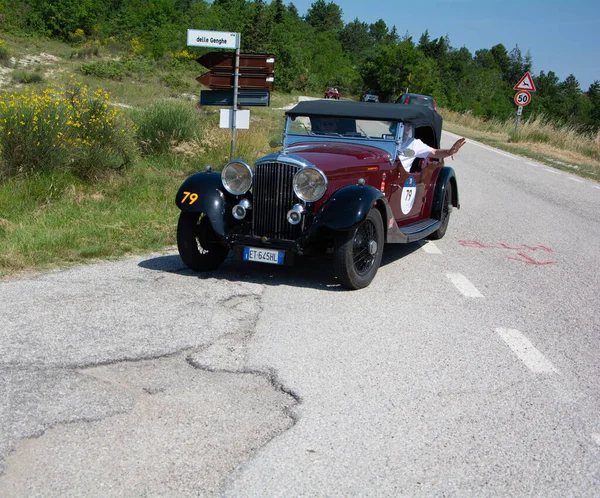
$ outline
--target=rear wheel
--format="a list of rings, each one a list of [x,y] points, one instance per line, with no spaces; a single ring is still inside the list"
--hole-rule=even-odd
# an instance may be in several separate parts
[[[452,208],[452,186],[450,182],[446,186],[442,206],[441,215],[440,219],[441,223],[440,227],[433,233],[428,237],[433,240],[437,240],[441,239],[445,235],[448,225]]]
[[[224,261],[229,251],[228,248],[219,242],[218,237],[212,228],[209,218],[201,213],[181,212],[177,228],[177,242],[179,253],[184,263],[191,269],[195,271],[202,272],[216,270]]]
[[[335,237],[333,254],[334,270],[336,276],[342,285],[353,290],[364,288],[370,284],[374,278],[381,263],[384,242],[383,225],[381,215],[377,209],[372,208],[363,223],[353,230],[337,233]]]

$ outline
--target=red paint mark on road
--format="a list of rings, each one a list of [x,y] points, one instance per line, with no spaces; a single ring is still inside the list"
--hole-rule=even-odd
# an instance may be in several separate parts
[[[546,246],[540,245],[536,246],[522,245],[519,247],[512,247],[504,243],[492,244],[484,244],[478,241],[472,240],[458,240],[459,244],[464,247],[483,249],[500,249],[512,251],[518,251],[518,257],[508,257],[508,259],[539,266],[554,264],[557,262],[551,261],[536,261],[522,252],[524,251],[533,251],[531,252],[541,251],[549,253],[553,253],[554,251]]]
[[[499,249],[519,251],[529,250],[530,251],[542,251],[551,253],[554,251],[547,247],[542,245],[536,246],[522,245],[519,247],[511,247],[506,244],[502,243],[496,244],[484,244],[478,241],[472,240],[459,240],[458,243],[464,247],[487,249]]]
[[[508,259],[514,260],[534,265],[539,266],[554,264],[556,263],[552,261],[550,261],[542,262],[533,260],[533,259],[526,255],[521,253],[517,253],[519,257],[508,257]]]

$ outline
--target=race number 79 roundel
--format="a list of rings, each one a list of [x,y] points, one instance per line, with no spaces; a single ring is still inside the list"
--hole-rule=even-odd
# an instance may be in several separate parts
[[[416,195],[416,182],[414,176],[409,176],[406,180],[402,191],[401,198],[401,210],[403,214],[408,214],[412,208],[414,204]]]

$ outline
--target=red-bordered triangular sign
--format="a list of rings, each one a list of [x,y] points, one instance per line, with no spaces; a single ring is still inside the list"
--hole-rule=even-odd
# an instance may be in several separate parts
[[[519,90],[531,92],[535,92],[536,88],[531,75],[530,72],[526,72],[519,82],[514,87],[515,90]]]

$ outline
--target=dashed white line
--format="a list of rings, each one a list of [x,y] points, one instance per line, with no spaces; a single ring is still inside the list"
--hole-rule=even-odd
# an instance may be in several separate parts
[[[526,164],[538,167],[542,166],[541,165],[537,163],[527,162],[526,163]]]
[[[536,373],[559,373],[548,359],[547,360],[544,356],[522,333],[515,329],[497,328],[496,331],[508,346],[525,365],[531,370]]]
[[[547,168],[542,168],[546,171],[554,174],[560,175],[561,173],[555,170]]]
[[[600,444],[600,434],[596,433],[592,433],[592,438],[599,446]]]
[[[442,254],[442,253],[438,247],[432,242],[428,241],[421,244],[424,251],[430,254]]]
[[[568,178],[569,180],[580,183],[585,183],[584,181],[577,178],[569,177]]]
[[[478,290],[466,277],[461,274],[448,273],[446,276],[464,296],[468,297],[479,298],[483,298],[483,296]]]

